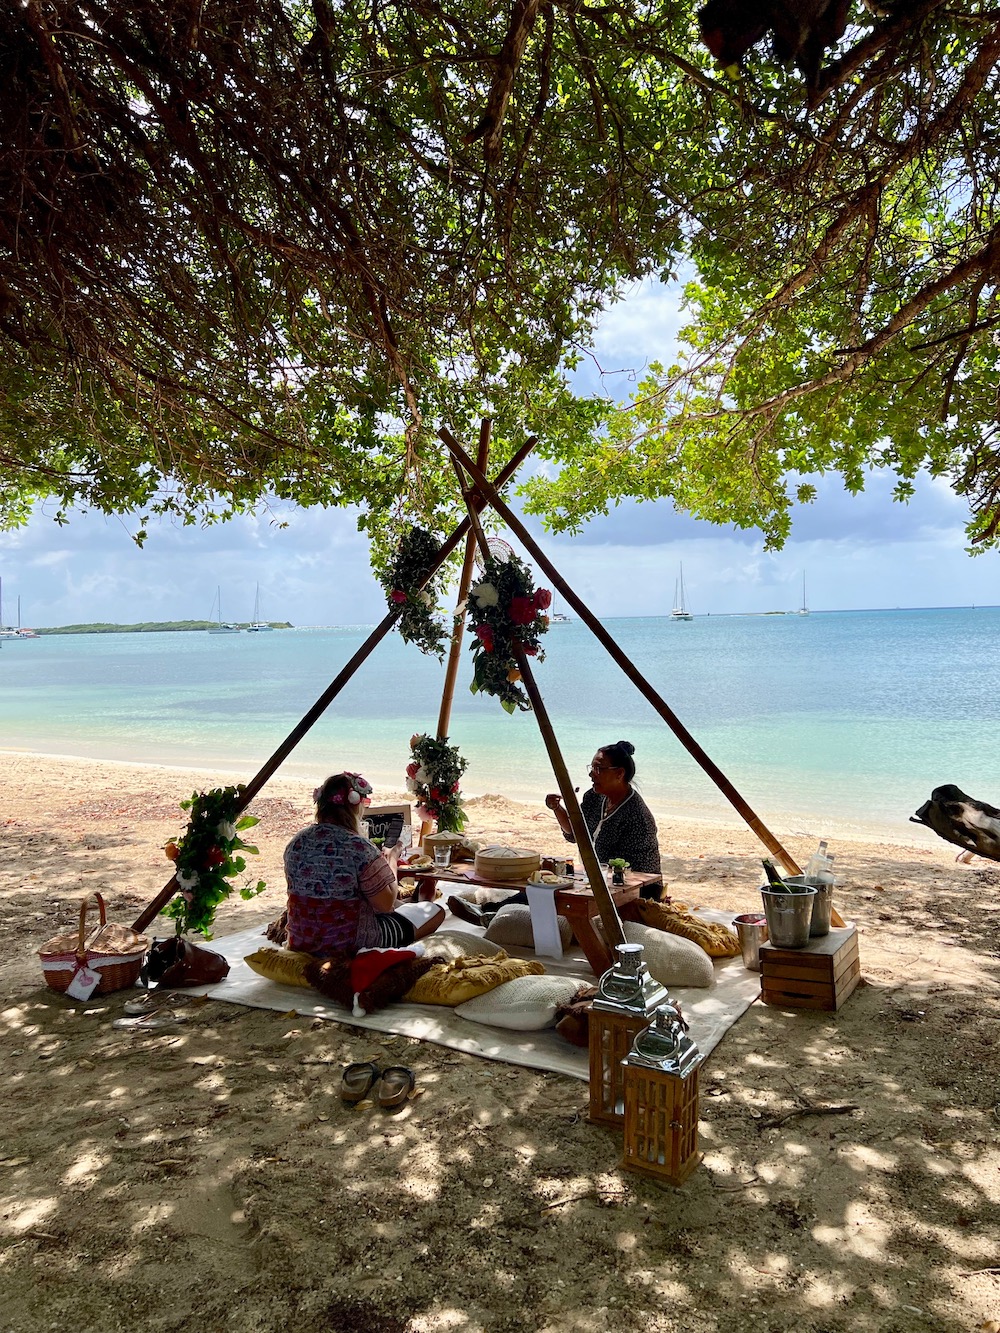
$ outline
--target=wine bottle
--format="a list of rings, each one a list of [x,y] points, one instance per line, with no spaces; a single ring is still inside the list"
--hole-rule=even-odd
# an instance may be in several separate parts
[[[769,884],[772,889],[779,892],[789,892],[789,888],[783,881],[778,873],[772,860],[768,858],[762,858],[762,864]]]

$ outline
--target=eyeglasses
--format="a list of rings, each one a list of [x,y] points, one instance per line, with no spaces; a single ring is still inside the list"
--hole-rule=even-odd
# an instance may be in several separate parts
[[[607,771],[614,771],[616,766],[591,764],[587,768],[587,772],[591,774],[595,774]]]

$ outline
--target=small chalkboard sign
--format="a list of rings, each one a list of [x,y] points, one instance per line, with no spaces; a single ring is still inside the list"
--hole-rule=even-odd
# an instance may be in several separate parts
[[[410,806],[406,805],[369,807],[364,816],[368,826],[368,835],[369,839],[380,838],[384,840],[384,846],[390,847],[400,840],[404,824],[411,824]]]

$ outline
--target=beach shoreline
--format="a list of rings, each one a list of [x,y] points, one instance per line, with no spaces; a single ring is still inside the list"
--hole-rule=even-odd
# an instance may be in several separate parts
[[[941,842],[931,831],[901,819],[899,826],[877,823],[865,824],[850,816],[755,811],[777,839],[841,841],[853,844],[893,846],[903,849],[931,849]],[[194,788],[206,785],[234,785],[248,782],[254,775],[241,768],[227,764],[173,763],[47,751],[0,745],[0,763],[16,758],[37,762],[41,771],[47,764],[103,767],[143,774],[185,775]],[[747,827],[734,808],[716,815],[674,804],[668,811],[660,802],[648,801],[660,827],[681,830],[689,826],[708,838]],[[311,765],[287,760],[262,790],[277,791],[292,798],[308,792],[327,775]],[[535,816],[544,796],[516,787],[503,793],[472,787],[465,789],[466,798],[473,802],[498,796],[525,810],[525,819]],[[412,797],[400,786],[378,782],[381,772],[373,775],[377,803],[412,802]]]

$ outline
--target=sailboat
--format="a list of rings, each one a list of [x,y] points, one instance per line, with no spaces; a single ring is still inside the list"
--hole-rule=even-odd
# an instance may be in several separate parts
[[[34,630],[22,629],[20,623],[20,596],[17,601],[17,625],[5,625],[3,621],[2,604],[2,579],[0,579],[0,640],[12,640],[31,639],[39,637]]]
[[[678,578],[675,582],[674,605],[670,615],[671,621],[693,621],[693,614],[686,608],[683,574],[683,566],[681,562]]]
[[[259,606],[259,582],[256,587],[254,610],[252,622],[247,626],[248,632],[269,632],[273,630],[273,626],[269,623],[260,621]]]
[[[218,624],[209,628],[208,633],[213,634],[233,634],[242,632],[237,626],[223,621],[221,614],[221,588],[217,588],[217,593],[215,601],[213,603],[213,609],[218,606]]]
[[[809,614],[806,597],[806,587],[805,574],[803,571],[802,580],[802,603],[797,612],[798,615],[804,616]]]

